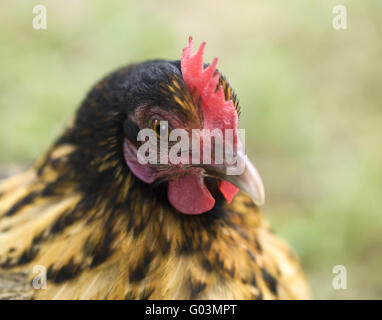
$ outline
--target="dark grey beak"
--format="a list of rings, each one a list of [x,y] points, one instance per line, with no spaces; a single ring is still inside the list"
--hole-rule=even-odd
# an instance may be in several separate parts
[[[224,165],[213,165],[203,166],[206,176],[213,177],[225,180],[231,183],[249,195],[252,199],[256,205],[260,206],[264,204],[265,200],[265,196],[263,183],[261,178],[257,170],[248,158],[244,153],[238,152],[237,157],[237,161],[242,163],[243,169],[237,174],[232,168],[232,166]]]

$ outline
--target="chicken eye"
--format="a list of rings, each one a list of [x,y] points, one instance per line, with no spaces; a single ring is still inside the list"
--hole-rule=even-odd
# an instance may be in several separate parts
[[[156,136],[160,139],[168,139],[168,127],[167,122],[160,121],[158,120],[154,120],[152,126],[152,128],[156,134]]]

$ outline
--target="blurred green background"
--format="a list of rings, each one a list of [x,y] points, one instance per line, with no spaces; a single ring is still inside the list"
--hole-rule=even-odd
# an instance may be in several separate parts
[[[36,1],[4,1],[0,16],[0,175],[8,175],[29,165],[53,140],[71,117],[89,88],[106,73],[122,65],[151,58],[179,59],[189,35],[193,35],[196,43],[207,40],[206,61],[219,56],[219,67],[228,78],[238,94],[242,106],[241,127],[246,129],[247,149],[265,181],[267,202],[263,210],[277,232],[289,241],[300,256],[315,298],[343,299],[352,298],[382,298],[382,219],[381,214],[382,200],[382,86],[382,2],[377,0],[359,1],[344,0],[348,15],[348,30],[334,30],[332,26],[333,8],[339,1],[290,1],[280,0],[258,1],[117,1],[42,0]],[[32,7],[44,3],[48,13],[48,30],[33,30],[32,25]],[[348,275],[347,290],[334,290],[332,286],[334,265],[345,265]]]

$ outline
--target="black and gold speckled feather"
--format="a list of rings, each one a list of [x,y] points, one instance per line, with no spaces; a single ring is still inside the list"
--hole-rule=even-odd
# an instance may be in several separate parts
[[[134,127],[125,125],[130,122],[127,114],[121,111],[126,107],[126,95],[139,95],[139,88],[127,87],[125,79],[132,81],[136,75],[129,75],[129,69],[121,69],[98,84],[88,95],[73,122],[56,142],[48,153],[29,170],[0,183],[0,298],[21,299],[294,299],[310,297],[298,260],[287,245],[273,234],[261,212],[245,194],[239,193],[230,205],[218,198],[215,207],[208,213],[198,216],[183,215],[168,204],[164,185],[146,185],[132,174],[124,161],[122,146],[124,136],[136,134]],[[47,289],[32,289],[33,268],[36,264],[47,269]],[[163,90],[163,83],[150,90]],[[148,101],[148,97],[142,94],[141,100]]]

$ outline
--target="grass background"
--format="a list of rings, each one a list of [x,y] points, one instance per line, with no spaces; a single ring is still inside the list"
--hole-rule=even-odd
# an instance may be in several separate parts
[[[219,56],[219,67],[227,76],[238,94],[242,106],[241,127],[246,129],[247,148],[265,183],[267,200],[264,210],[277,232],[289,241],[301,258],[315,297],[332,299],[363,298],[382,298],[382,219],[381,215],[382,167],[382,86],[382,1],[344,0],[348,14],[348,30],[337,31],[332,28],[333,8],[339,1],[270,0],[266,1],[147,1],[41,0],[37,1],[5,0],[0,14],[0,168],[8,173],[27,166],[50,144],[73,114],[89,87],[109,71],[131,62],[154,58],[179,59],[189,35],[193,35],[196,43],[207,40],[206,61]],[[45,4],[48,14],[48,29],[37,31],[32,28],[32,7],[37,4]],[[332,267],[339,264],[346,266],[348,275],[348,290],[334,290],[332,286]]]

